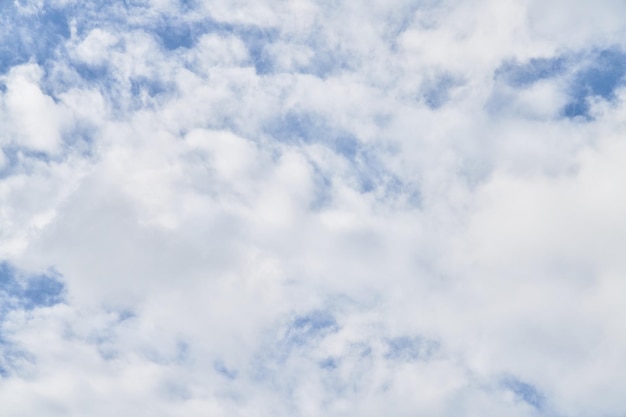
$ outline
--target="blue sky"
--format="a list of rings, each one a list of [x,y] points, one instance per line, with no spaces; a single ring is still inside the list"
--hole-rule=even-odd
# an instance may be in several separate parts
[[[350,1],[278,0],[132,0],[105,2],[0,0],[0,414],[8,416],[307,416],[559,417],[622,416],[626,382],[626,336],[623,326],[625,199],[626,4],[616,0],[445,1],[373,0],[366,5]]]

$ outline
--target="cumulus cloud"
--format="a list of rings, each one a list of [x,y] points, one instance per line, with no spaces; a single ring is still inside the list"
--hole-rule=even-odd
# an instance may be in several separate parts
[[[626,339],[620,319],[623,314],[623,179],[626,57],[620,1],[528,2],[482,0],[464,4],[450,1],[372,1],[366,6],[344,1],[129,1],[98,5],[65,1],[0,2],[0,261],[0,400],[5,415],[78,416],[184,415],[195,416],[414,416],[618,416],[623,410]]]

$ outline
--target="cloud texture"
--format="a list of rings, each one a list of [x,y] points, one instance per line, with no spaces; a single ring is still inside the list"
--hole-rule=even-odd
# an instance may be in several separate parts
[[[0,0],[0,414],[8,416],[403,416],[620,417],[626,392],[626,259],[621,252],[626,243],[626,44],[625,3],[613,0],[539,1],[532,0],[418,1],[138,0],[103,2]]]

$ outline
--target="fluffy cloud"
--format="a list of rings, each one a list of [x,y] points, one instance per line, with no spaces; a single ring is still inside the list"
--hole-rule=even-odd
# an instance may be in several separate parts
[[[623,245],[624,78],[626,70],[619,2],[518,2],[508,1],[442,2],[373,1],[366,8],[349,2],[269,1],[130,1],[97,6],[69,1],[3,3],[0,56],[0,258],[0,402],[6,415],[79,416],[173,415],[260,416],[428,415],[437,416],[618,416],[622,411],[626,338],[621,325],[624,263],[619,250]]]

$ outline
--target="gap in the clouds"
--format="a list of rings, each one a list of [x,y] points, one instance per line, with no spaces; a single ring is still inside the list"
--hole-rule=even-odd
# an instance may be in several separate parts
[[[421,94],[426,105],[431,109],[435,110],[441,107],[450,100],[451,92],[454,88],[463,84],[463,80],[450,74],[445,73],[441,73],[427,79],[421,86]]]
[[[534,386],[532,384],[523,381],[514,377],[509,376],[503,379],[502,384],[503,388],[512,392],[517,400],[525,403],[538,410],[541,410],[545,408],[546,402],[545,396]]]
[[[332,201],[332,194],[331,190],[332,186],[332,181],[331,177],[323,172],[318,165],[311,161],[314,172],[313,179],[316,191],[315,196],[311,202],[309,208],[313,211],[317,211],[329,205]]]
[[[0,170],[0,179],[6,178],[15,175],[29,173],[45,164],[45,165],[64,160],[65,156],[64,152],[55,155],[45,152],[31,149],[12,143],[0,148],[5,160],[4,166]],[[79,150],[83,149],[77,144],[72,145],[74,150]],[[81,153],[86,156],[90,154],[91,151],[85,150]]]
[[[180,6],[180,11],[183,13],[187,13],[192,11],[196,9],[200,4],[198,0],[178,0],[178,2]]]
[[[30,353],[20,348],[10,340],[5,338],[0,333],[0,378],[5,378],[10,377],[17,372],[25,365],[31,365],[35,363],[35,357]]]
[[[220,22],[210,19],[205,19],[198,21],[175,20],[168,16],[163,16],[161,22],[151,29],[165,49],[172,51],[181,48],[192,48],[204,34],[215,34],[223,36],[235,36],[245,44],[250,57],[250,65],[254,66],[257,74],[262,75],[274,73],[274,60],[268,51],[268,46],[277,41],[280,33],[274,29],[257,27],[250,25],[242,25]]]
[[[133,319],[137,317],[137,315],[134,311],[127,309],[122,309],[117,311],[116,312],[119,324],[120,323],[125,322],[129,320]]]
[[[160,21],[150,29],[156,36],[165,49],[172,51],[181,48],[192,48],[203,35],[210,34],[215,34],[223,36],[235,36],[245,44],[250,58],[249,64],[253,66],[258,75],[266,75],[274,73],[279,69],[275,61],[280,58],[274,55],[271,47],[280,39],[280,33],[277,29],[248,25],[221,22],[206,18],[195,21],[178,19],[163,15]],[[302,47],[311,47],[316,50],[325,52],[315,54],[305,63],[296,66],[293,70],[303,74],[312,74],[321,78],[325,78],[331,74],[351,67],[349,59],[340,51],[332,49],[319,36],[309,40],[309,44],[302,44]]]
[[[65,285],[61,280],[61,276],[56,271],[52,270],[44,274],[29,274],[18,270],[6,262],[0,263],[0,297],[3,301],[0,310],[4,316],[11,310],[18,309],[30,310],[42,307],[50,307],[64,302],[65,298]]]
[[[104,65],[89,65],[78,62],[73,64],[73,68],[76,72],[77,75],[90,85],[101,85],[105,87],[107,86],[103,81],[109,81],[111,84],[107,85],[112,88],[114,82],[116,81],[113,77],[108,66]]]
[[[72,329],[68,327],[66,337],[72,338],[76,337],[87,342],[89,344],[94,347],[101,359],[105,361],[110,361],[120,359],[120,352],[118,343],[117,345],[118,335],[118,328],[126,326],[133,326],[137,323],[132,321],[138,316],[134,311],[124,308],[107,306],[103,306],[103,311],[105,315],[101,317],[100,325],[96,331],[90,332],[87,336],[74,334]],[[164,361],[152,352],[148,352],[148,358],[158,357],[154,362]]]
[[[397,336],[386,337],[387,332],[374,322],[343,321],[344,313],[354,301],[342,295],[325,308],[310,310],[298,313],[281,322],[275,332],[269,332],[267,342],[261,346],[246,375],[256,380],[268,384],[274,388],[290,391],[292,387],[284,382],[284,369],[297,367],[308,372],[322,384],[330,388],[339,395],[344,395],[357,389],[366,389],[370,382],[369,376],[374,364],[382,364],[386,367],[404,367],[410,364],[423,363],[443,357],[439,342],[424,336],[401,334]],[[376,305],[363,305],[357,304],[352,307],[365,308],[364,313],[371,311]],[[363,324],[375,333],[357,331]],[[348,317],[355,317],[352,313]]]
[[[616,90],[626,84],[626,52],[618,47],[608,47],[584,51],[568,52],[551,57],[532,58],[525,62],[510,60],[505,62],[495,71],[494,79],[518,90],[524,90],[543,80],[559,83],[568,100],[561,110],[561,117],[589,121],[593,120],[590,101],[598,98],[611,103],[616,99]],[[507,103],[499,101],[497,105],[491,107],[506,107]]]
[[[337,368],[339,364],[337,359],[332,357],[329,357],[319,362],[319,367],[322,369],[331,371],[336,369]]]
[[[143,345],[140,350],[142,356],[149,361],[159,365],[182,365],[189,362],[192,354],[190,342],[177,336],[173,336],[160,343],[151,343],[149,342]]]
[[[345,51],[337,50],[337,48],[333,48],[326,44],[321,40],[311,40],[310,45],[302,45],[311,47],[315,52],[307,62],[300,65],[294,69],[299,73],[312,75],[321,79],[326,79],[338,73],[345,72],[357,69],[359,65],[356,57],[350,57]]]
[[[529,86],[540,80],[557,77],[565,72],[571,64],[571,57],[566,55],[547,58],[532,58],[526,62],[520,62],[512,60],[505,61],[495,72],[494,77],[514,87],[520,88],[524,88]]]
[[[76,63],[74,69],[77,75],[82,81],[75,84],[91,88],[96,87],[109,104],[108,108],[112,113],[113,117],[124,119],[130,111],[141,109],[159,107],[165,98],[173,96],[176,92],[175,82],[167,82],[161,79],[142,76],[122,79],[106,66],[92,66]]]
[[[571,92],[572,100],[564,109],[564,115],[571,118],[578,116],[589,117],[589,112],[590,108],[588,99],[592,97],[599,97],[612,102],[615,98],[615,90],[624,85],[624,78],[626,75],[626,54],[622,49],[612,48],[595,52],[590,60],[590,64],[585,66],[576,72],[571,84]]]
[[[272,59],[268,52],[268,46],[279,38],[279,32],[273,29],[259,28],[251,26],[236,27],[235,25],[233,32],[243,41],[247,48],[253,65],[258,75],[271,74],[274,70],[274,64]]]
[[[418,187],[414,184],[409,184],[390,171],[381,160],[381,155],[389,150],[380,149],[373,145],[367,146],[360,141],[356,136],[332,123],[327,116],[308,112],[291,111],[269,121],[265,127],[265,131],[268,136],[283,143],[299,147],[312,144],[322,145],[344,158],[349,163],[352,186],[361,193],[374,193],[383,199],[390,199],[403,198],[410,205],[418,207],[421,203],[421,196]],[[330,201],[328,190],[332,183],[332,174],[326,173],[319,167],[313,163],[316,173],[317,196],[311,207],[313,209],[320,208]]]
[[[281,117],[270,120],[266,127],[266,132],[275,139],[287,143],[299,144],[320,143],[329,147],[349,160],[353,160],[359,151],[360,146],[357,138],[344,131],[334,126],[325,116],[308,112],[299,112],[292,111],[284,113]]]
[[[31,311],[36,309],[52,307],[65,302],[65,296],[66,290],[65,285],[61,280],[60,274],[53,270],[44,273],[34,274],[22,271],[5,261],[0,263],[0,376],[5,377],[9,376],[24,363],[34,363],[34,358],[27,352],[21,349],[10,340],[6,338],[2,328],[3,323],[7,315],[14,311]]]
[[[39,63],[44,62],[53,57],[57,48],[62,42],[70,37],[70,28],[65,9],[44,5],[38,13],[23,15],[17,12],[15,5],[2,10],[4,17],[1,22],[4,26],[0,33],[0,74],[6,72],[12,67],[34,60]]]
[[[231,380],[235,380],[238,376],[238,372],[236,369],[229,367],[225,364],[223,360],[218,359],[214,361],[213,365],[213,369],[219,374],[227,379]]]
[[[180,48],[192,48],[203,35],[211,33],[222,35],[236,36],[246,45],[250,58],[250,63],[259,75],[271,74],[277,70],[276,63],[277,58],[271,51],[271,46],[281,39],[278,29],[216,21],[211,18],[197,18],[193,11],[197,4],[193,1],[183,0],[180,4],[179,15],[163,14],[152,16],[146,12],[146,4],[114,3],[96,3],[78,6],[74,5],[44,5],[36,14],[24,15],[18,13],[15,6],[5,7],[5,28],[0,33],[0,73],[4,73],[12,67],[32,60],[41,65],[56,57],[63,42],[71,37],[73,29],[80,39],[96,27],[110,27],[117,32],[122,27],[128,30],[138,30],[151,34],[168,51],[174,51]],[[323,78],[342,69],[356,65],[341,51],[326,44],[327,41],[316,35],[308,41],[314,49],[325,52],[312,55],[311,59],[296,69],[298,72],[314,74]],[[102,81],[104,74],[93,68],[76,68],[86,81]],[[65,53],[61,47],[61,54]]]
[[[203,35],[214,34],[225,36],[235,36],[244,43],[249,53],[251,64],[259,75],[274,73],[274,61],[268,50],[268,46],[275,42],[279,39],[279,32],[275,29],[261,27],[220,22],[207,18],[200,20],[187,20],[175,18],[168,16],[161,16],[160,20],[155,24],[142,28],[153,33],[166,50],[172,51],[182,48],[192,49]]]
[[[391,360],[409,362],[420,360],[428,360],[439,350],[439,344],[438,342],[421,337],[416,337],[401,336],[386,340],[387,347],[387,351],[384,356],[387,360]]]
[[[312,365],[321,369],[331,370],[332,366],[337,366],[338,362],[336,358],[331,359],[335,361],[333,365],[325,359],[313,359],[308,355],[317,349],[328,337],[339,332],[341,327],[332,309],[325,308],[312,310],[295,314],[279,322],[273,331],[268,331],[266,342],[261,345],[251,361],[248,375],[254,379],[274,383],[275,376],[281,373],[281,369],[293,360],[299,361],[304,359]]]
[[[95,140],[94,136],[97,132],[97,128],[89,123],[85,122],[77,122],[76,125],[64,133],[63,137],[66,150],[74,155],[78,155],[85,159],[90,159],[96,157],[96,150],[93,145]]]
[[[194,32],[192,27],[189,23],[183,22],[172,22],[165,18],[164,21],[156,27],[155,32],[164,47],[169,50],[174,50],[180,48],[190,48],[195,44],[197,37]]]
[[[327,311],[313,311],[304,315],[296,316],[289,325],[284,338],[285,344],[290,347],[302,346],[316,341],[331,333],[337,332],[339,328],[337,321],[333,315]]]
[[[44,152],[34,151],[13,145],[8,145],[1,148],[4,155],[5,162],[4,165],[0,170],[0,180],[12,176],[31,172],[35,166],[42,163],[47,164],[50,162],[50,156]]]
[[[152,80],[145,77],[138,77],[130,80],[131,87],[130,92],[132,96],[141,100],[148,98],[154,99],[160,96],[165,96],[173,94],[175,91],[175,85],[166,83],[161,80]]]

